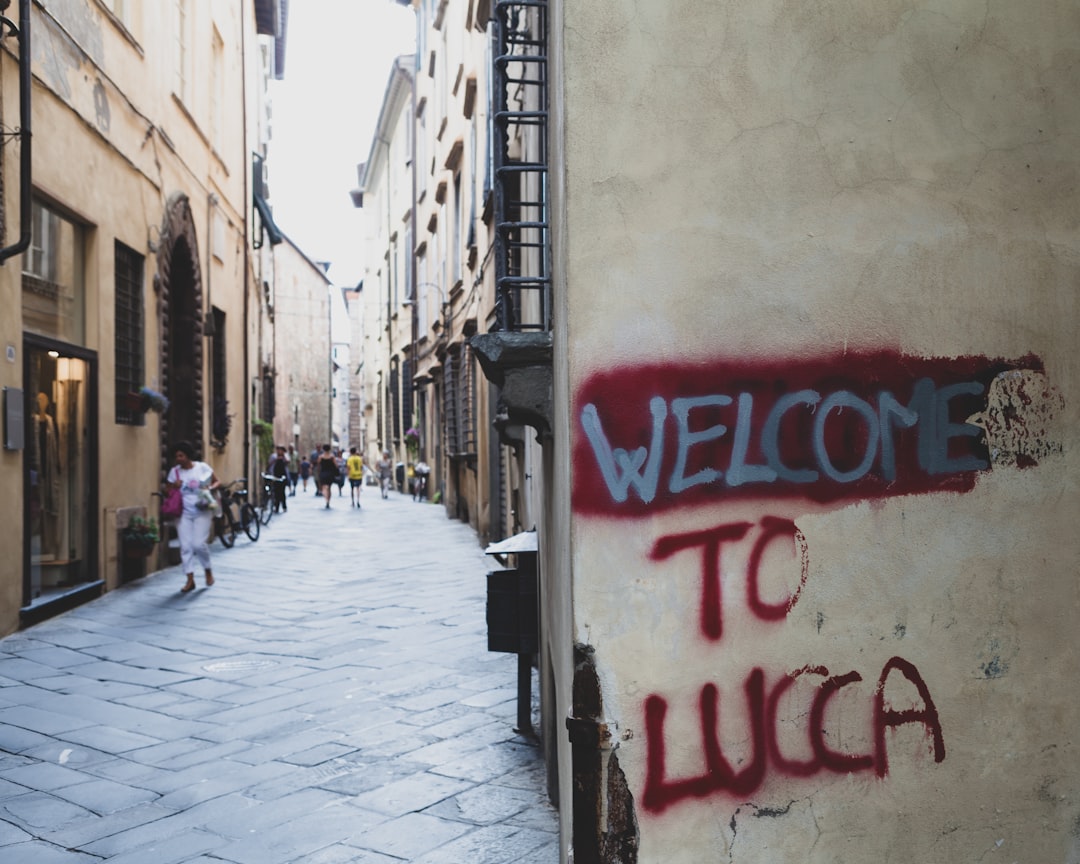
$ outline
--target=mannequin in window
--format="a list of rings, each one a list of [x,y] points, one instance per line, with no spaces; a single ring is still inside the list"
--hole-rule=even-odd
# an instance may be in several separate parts
[[[46,393],[40,391],[37,396],[37,412],[34,417],[34,433],[33,437],[34,453],[31,467],[37,474],[38,494],[42,517],[42,544],[43,552],[53,552],[56,538],[55,520],[59,510],[60,494],[60,473],[59,446],[55,421],[49,412],[50,400]]]

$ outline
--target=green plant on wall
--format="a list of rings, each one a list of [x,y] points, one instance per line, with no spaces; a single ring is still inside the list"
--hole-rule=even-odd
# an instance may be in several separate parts
[[[253,422],[252,427],[256,443],[260,467],[267,464],[270,454],[274,451],[273,424],[256,418]]]

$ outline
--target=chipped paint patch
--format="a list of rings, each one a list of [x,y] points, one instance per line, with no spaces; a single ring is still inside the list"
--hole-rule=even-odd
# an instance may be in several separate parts
[[[1047,456],[1062,452],[1062,435],[1058,418],[1064,406],[1064,398],[1043,372],[1029,369],[1015,369],[1001,372],[990,383],[985,410],[971,418],[969,422],[984,429],[991,462],[994,467],[1032,467]]]

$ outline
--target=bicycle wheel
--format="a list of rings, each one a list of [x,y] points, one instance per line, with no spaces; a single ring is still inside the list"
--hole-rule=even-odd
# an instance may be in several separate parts
[[[231,548],[235,542],[235,526],[228,514],[224,514],[216,518],[215,521],[217,525],[219,537],[224,548]]]
[[[244,503],[240,509],[240,523],[244,531],[252,542],[259,540],[260,530],[260,526],[259,515],[254,506],[249,503]]]
[[[270,489],[264,488],[260,501],[258,512],[259,520],[263,526],[268,525],[273,514],[273,510],[270,493]]]

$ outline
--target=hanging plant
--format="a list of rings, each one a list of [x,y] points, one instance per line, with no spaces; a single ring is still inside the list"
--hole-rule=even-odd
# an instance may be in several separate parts
[[[420,445],[420,433],[416,428],[411,427],[404,433],[404,438],[406,446],[409,452],[414,455],[418,452]]]
[[[140,399],[140,407],[143,412],[152,411],[159,413],[163,413],[168,410],[170,403],[167,397],[157,391],[145,386],[144,386],[137,392]]]
[[[148,387],[144,386],[137,391],[132,391],[124,394],[123,403],[126,410],[133,414],[144,414],[152,411],[163,413],[169,409],[169,400],[162,394]]]
[[[260,465],[266,465],[270,455],[274,450],[273,424],[256,418],[252,423],[252,429],[256,442]]]
[[[220,450],[226,446],[232,422],[232,416],[228,411],[228,402],[223,396],[214,400],[212,419],[211,444],[215,449]]]

